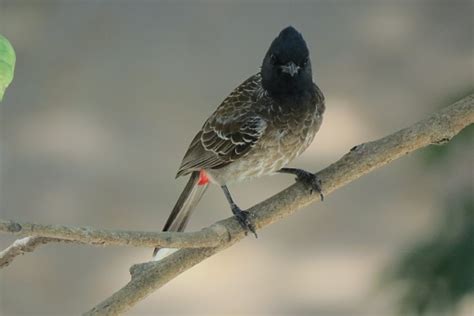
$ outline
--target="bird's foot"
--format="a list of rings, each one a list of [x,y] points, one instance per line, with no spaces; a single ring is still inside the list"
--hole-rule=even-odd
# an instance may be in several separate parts
[[[310,193],[318,192],[322,201],[324,200],[324,196],[322,190],[322,182],[317,175],[314,174],[304,170],[298,170],[297,176],[296,180],[304,183],[308,186],[310,187]]]
[[[237,219],[240,224],[243,228],[244,228],[246,236],[249,231],[253,233],[257,239],[258,237],[256,231],[256,229],[250,218],[251,216],[250,212],[243,210],[241,210],[236,204],[232,205],[232,211],[234,215]]]

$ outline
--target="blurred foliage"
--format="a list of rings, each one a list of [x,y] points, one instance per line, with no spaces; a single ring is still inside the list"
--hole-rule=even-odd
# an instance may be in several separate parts
[[[458,305],[464,297],[474,294],[474,210],[473,181],[468,181],[449,191],[450,195],[445,197],[442,219],[431,238],[413,245],[411,249],[407,251],[393,267],[385,279],[388,283],[401,282],[404,286],[402,292],[399,306],[401,315],[454,315]],[[455,155],[467,153],[467,159],[472,159],[472,154],[474,135],[474,125],[470,125],[445,146],[434,145],[429,147],[422,152],[421,158],[425,167],[433,168],[446,167],[451,164],[456,167]],[[450,104],[471,93],[472,88],[457,95],[443,104]],[[472,173],[472,169],[465,171]]]
[[[4,93],[6,89],[13,79],[15,63],[16,61],[15,51],[9,41],[4,37],[0,34],[0,101],[2,100]]]
[[[405,282],[406,286],[400,302],[401,315],[413,314],[418,315],[453,314],[458,303],[469,294],[474,294],[474,200],[470,191],[449,201],[442,221],[438,226],[437,232],[432,239],[418,244],[405,254],[392,273],[391,278]]]

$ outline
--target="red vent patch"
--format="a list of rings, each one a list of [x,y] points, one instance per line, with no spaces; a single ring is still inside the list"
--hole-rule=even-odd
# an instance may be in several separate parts
[[[209,180],[207,173],[204,170],[200,170],[199,178],[198,183],[198,185],[203,185],[208,184]]]

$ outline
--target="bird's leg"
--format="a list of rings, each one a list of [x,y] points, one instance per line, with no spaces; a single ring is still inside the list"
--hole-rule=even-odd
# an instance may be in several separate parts
[[[226,185],[221,186],[221,187],[230,205],[232,212],[246,232],[251,231],[255,236],[257,238],[256,230],[255,227],[249,218],[250,214],[248,211],[242,210],[237,206],[233,200],[229,191]]]
[[[296,180],[304,183],[310,186],[311,193],[315,192],[314,191],[319,193],[322,201],[324,200],[324,196],[322,190],[321,184],[321,180],[314,174],[310,172],[301,169],[293,168],[283,168],[277,171],[280,173],[285,173],[292,174],[296,175]]]

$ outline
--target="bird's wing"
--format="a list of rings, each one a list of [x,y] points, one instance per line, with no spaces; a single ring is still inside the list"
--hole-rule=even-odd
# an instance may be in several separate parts
[[[245,155],[249,150],[255,146],[265,130],[267,125],[266,121],[255,112],[255,102],[258,102],[257,89],[261,89],[260,80],[260,76],[253,76],[247,80],[231,93],[208,119],[205,123],[200,132],[196,135],[184,157],[178,172],[177,176],[183,175],[195,170],[204,169],[218,169]]]

